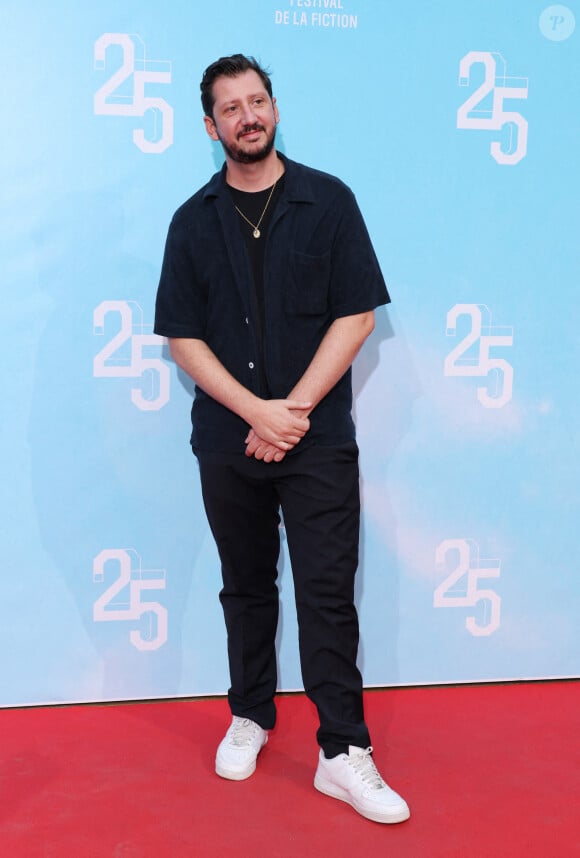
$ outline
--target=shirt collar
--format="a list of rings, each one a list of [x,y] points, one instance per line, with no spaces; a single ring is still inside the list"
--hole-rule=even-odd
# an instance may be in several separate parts
[[[303,165],[293,161],[278,152],[278,156],[283,162],[285,169],[284,193],[289,202],[314,202],[315,198],[313,192],[307,170]],[[225,177],[226,173],[226,165],[225,162],[220,171],[213,175],[205,188],[204,199],[215,197],[221,197],[227,190]]]

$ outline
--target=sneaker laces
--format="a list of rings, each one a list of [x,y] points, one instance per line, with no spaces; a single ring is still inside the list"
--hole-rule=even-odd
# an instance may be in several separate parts
[[[229,743],[234,746],[241,747],[246,746],[251,743],[252,739],[256,736],[259,725],[249,719],[242,719],[236,715],[229,732]]]
[[[349,763],[364,783],[374,790],[384,789],[387,786],[377,769],[371,755],[373,750],[372,746],[365,749],[360,749],[356,755],[347,757]]]

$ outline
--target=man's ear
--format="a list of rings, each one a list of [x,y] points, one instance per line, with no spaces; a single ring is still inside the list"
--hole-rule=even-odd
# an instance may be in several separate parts
[[[213,118],[209,116],[204,116],[204,119],[203,119],[207,134],[209,135],[212,140],[217,141],[219,140],[219,135],[218,137],[217,130]]]

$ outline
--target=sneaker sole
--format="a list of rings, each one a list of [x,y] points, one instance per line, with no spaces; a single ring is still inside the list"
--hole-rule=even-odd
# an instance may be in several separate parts
[[[239,781],[249,778],[256,770],[256,761],[254,761],[252,765],[241,771],[237,771],[225,768],[219,764],[216,759],[215,771],[217,775],[225,779]]]
[[[406,821],[410,816],[410,811],[407,805],[396,810],[380,812],[367,809],[357,804],[351,797],[349,793],[332,783],[324,779],[317,774],[314,780],[314,786],[321,793],[349,804],[352,808],[362,816],[372,821],[384,824],[394,824]]]

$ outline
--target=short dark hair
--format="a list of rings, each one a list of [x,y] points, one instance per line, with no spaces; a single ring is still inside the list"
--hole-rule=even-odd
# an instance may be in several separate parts
[[[255,71],[261,79],[268,94],[272,99],[272,87],[269,73],[263,68],[254,57],[241,54],[235,54],[230,56],[220,58],[207,67],[203,75],[200,86],[202,107],[205,115],[213,118],[213,109],[215,101],[213,94],[213,85],[218,78],[223,76],[234,77],[249,70]]]

